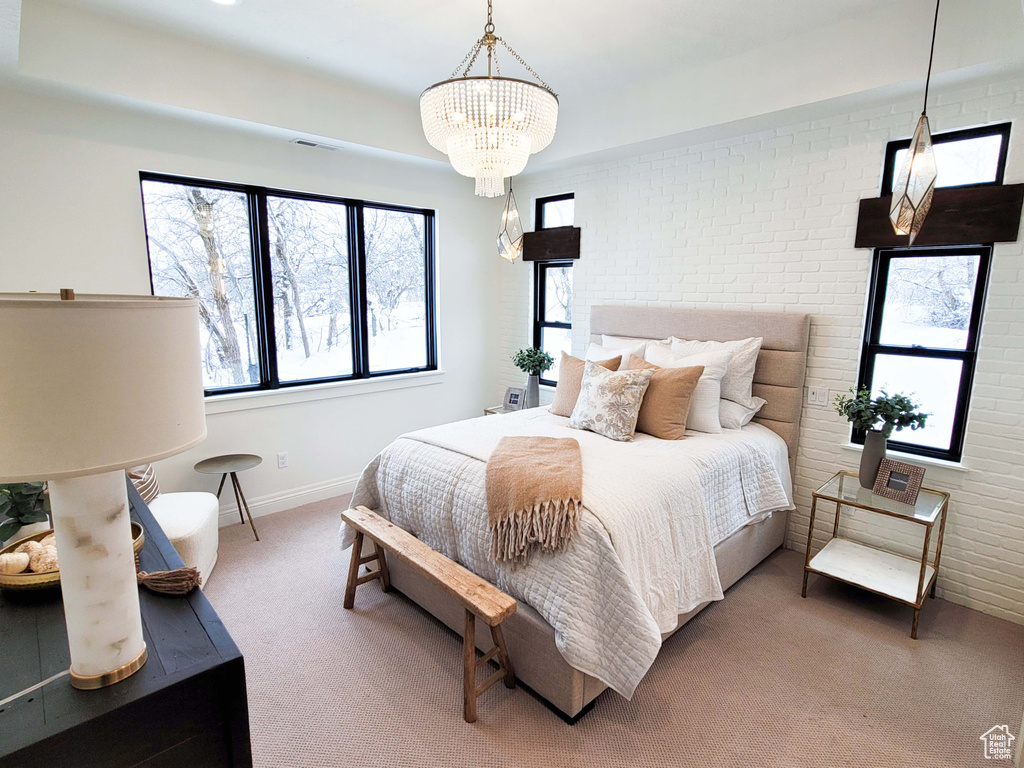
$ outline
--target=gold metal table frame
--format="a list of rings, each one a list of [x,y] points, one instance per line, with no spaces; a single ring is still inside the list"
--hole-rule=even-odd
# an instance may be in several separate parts
[[[949,494],[935,489],[921,488],[918,505],[909,505],[879,496],[866,489],[861,489],[857,474],[841,470],[812,494],[801,596],[806,598],[808,575],[814,573],[859,587],[910,606],[914,608],[911,637],[916,640],[920,613],[927,596],[935,597],[935,584],[940,563],[945,525],[948,514]],[[891,588],[887,591],[869,579],[859,580],[850,575],[836,574],[842,569],[816,567],[814,561],[834,542],[845,542],[840,546],[847,551],[857,548],[876,551],[875,558],[884,558],[890,563],[907,571],[906,561],[916,565],[917,559],[840,537],[839,528],[843,505],[922,525],[925,530],[915,593],[913,600]],[[832,536],[812,559],[812,542],[819,499],[836,503],[836,510]],[[927,562],[933,529],[937,524],[938,532],[933,563]],[[921,509],[921,494],[935,494],[930,504]],[[829,486],[837,486],[836,492]],[[852,483],[844,488],[846,482]]]

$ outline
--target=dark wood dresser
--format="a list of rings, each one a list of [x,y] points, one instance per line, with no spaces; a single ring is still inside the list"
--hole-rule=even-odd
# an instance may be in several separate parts
[[[0,706],[0,768],[51,768],[69,766],[85,768],[187,768],[252,767],[243,656],[202,592],[196,589],[187,597],[162,596],[140,588],[140,601],[149,661],[129,679],[98,691],[73,690],[66,675]],[[68,669],[70,661],[60,590],[35,593],[0,593],[0,701]],[[148,572],[180,568],[182,561],[130,483],[128,489],[133,519],[144,525],[146,540],[140,555],[141,568]]]

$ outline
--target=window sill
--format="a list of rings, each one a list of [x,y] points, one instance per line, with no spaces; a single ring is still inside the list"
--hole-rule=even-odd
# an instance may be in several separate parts
[[[906,463],[959,472],[970,472],[970,467],[962,462],[956,462],[901,452],[894,450],[887,450],[886,456]],[[845,450],[858,453],[863,452],[863,446],[849,442],[840,447]]]
[[[205,400],[206,415],[257,409],[402,389],[443,383],[444,371],[440,370],[400,374],[377,378],[315,384],[277,389],[208,396]]]

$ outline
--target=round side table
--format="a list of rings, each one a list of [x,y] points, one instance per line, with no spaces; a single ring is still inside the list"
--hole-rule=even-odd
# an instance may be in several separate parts
[[[219,498],[226,480],[230,476],[241,521],[244,525],[243,509],[257,541],[260,540],[254,524],[252,516],[245,498],[236,473],[256,467],[262,463],[262,457],[252,454],[228,454],[205,459],[195,464],[193,469],[200,473],[213,475],[218,474],[222,475],[216,496]]]

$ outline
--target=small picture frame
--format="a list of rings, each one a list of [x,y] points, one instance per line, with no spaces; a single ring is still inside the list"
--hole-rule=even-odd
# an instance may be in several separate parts
[[[925,470],[919,467],[889,459],[882,459],[873,489],[874,493],[884,497],[910,505],[915,504],[924,479]]]
[[[523,409],[525,405],[526,393],[525,388],[508,387],[505,393],[503,407],[509,411],[517,411]]]

